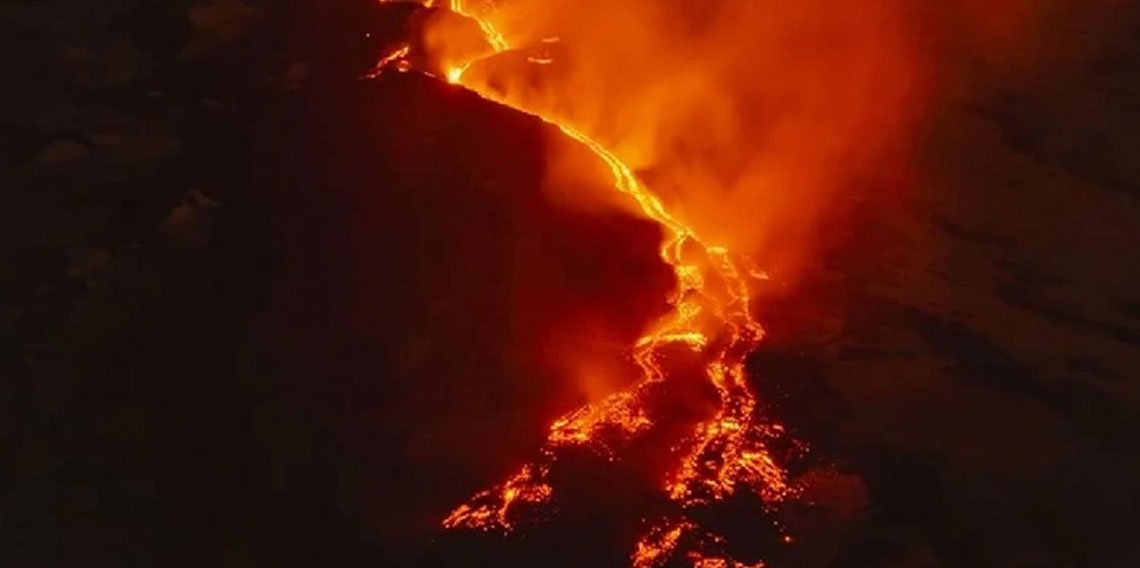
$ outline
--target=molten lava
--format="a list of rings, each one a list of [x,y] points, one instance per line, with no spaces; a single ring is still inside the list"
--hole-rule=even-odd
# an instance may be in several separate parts
[[[683,563],[699,568],[756,568],[729,556],[727,539],[707,526],[707,509],[738,494],[755,495],[766,509],[801,494],[782,460],[804,449],[765,413],[746,376],[744,361],[765,336],[749,305],[766,275],[739,253],[758,254],[782,278],[805,263],[815,230],[831,219],[836,199],[884,174],[891,178],[908,169],[910,149],[934,81],[930,71],[976,26],[984,32],[980,43],[1028,53],[1016,31],[1037,11],[1027,0],[947,0],[942,2],[803,0],[796,1],[512,0],[515,10],[499,10],[495,0],[449,0],[445,10],[438,0],[421,0],[427,7],[463,16],[387,53],[376,69],[408,70],[419,56],[422,70],[492,101],[538,118],[578,142],[608,167],[615,192],[663,230],[659,256],[676,277],[666,313],[629,347],[640,373],[623,389],[555,418],[537,455],[502,482],[475,495],[444,518],[444,528],[511,532],[558,500],[551,474],[568,449],[589,449],[612,461],[641,449],[640,443],[675,425],[657,403],[671,387],[689,384],[695,360],[700,382],[715,395],[713,407],[672,450],[658,486],[662,500],[673,504],[669,512],[648,519],[628,558],[634,568]],[[505,78],[498,63],[517,64]],[[968,57],[969,67],[986,58]]]
[[[671,379],[670,370],[664,363],[666,349],[687,348],[700,362],[704,378],[717,394],[717,408],[676,450],[675,466],[661,479],[661,489],[682,511],[723,500],[739,491],[749,491],[771,506],[796,494],[796,489],[771,453],[772,442],[784,436],[784,428],[763,418],[744,371],[744,360],[765,334],[750,310],[753,282],[766,276],[726,248],[703,240],[693,229],[671,213],[618,156],[588,134],[539,108],[531,108],[464,81],[465,72],[476,60],[449,62],[444,74],[446,81],[464,86],[487,99],[541,119],[583,145],[610,168],[614,189],[632,199],[642,213],[662,226],[664,237],[658,254],[674,272],[677,284],[668,298],[669,312],[632,346],[632,355],[642,373],[632,387],[571,411],[553,422],[537,459],[523,465],[503,483],[476,494],[469,502],[454,509],[443,521],[444,528],[512,532],[524,507],[540,507],[556,497],[547,477],[562,448],[587,446],[608,457],[639,435],[655,427],[646,403],[656,387]],[[753,566],[720,555],[724,539],[685,517],[656,520],[636,545],[630,560],[635,568],[657,567],[672,559],[683,559],[701,568]],[[492,23],[460,0],[451,0],[450,9],[477,22],[491,50],[483,58],[510,49],[508,42]],[[383,58],[379,67],[407,68],[408,47],[402,46]],[[536,65],[550,64],[549,57],[527,58]]]

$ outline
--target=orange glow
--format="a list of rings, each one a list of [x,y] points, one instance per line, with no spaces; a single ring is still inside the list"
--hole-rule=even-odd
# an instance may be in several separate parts
[[[449,45],[451,29],[428,29],[444,80],[545,122],[585,148],[608,169],[614,193],[624,198],[627,209],[655,222],[663,232],[658,254],[675,276],[664,315],[650,324],[628,350],[640,374],[609,381],[624,386],[555,418],[536,457],[503,481],[454,509],[442,523],[448,529],[513,531],[529,513],[558,499],[548,479],[561,450],[584,446],[613,461],[624,447],[657,425],[650,402],[658,387],[681,375],[667,357],[679,350],[691,355],[716,397],[712,410],[673,448],[672,463],[660,476],[662,494],[676,504],[675,518],[653,519],[629,556],[633,568],[652,568],[679,561],[697,568],[761,568],[724,555],[725,541],[689,517],[691,509],[718,503],[742,491],[759,497],[766,508],[797,497],[800,490],[772,450],[775,444],[805,450],[763,412],[745,370],[745,360],[765,335],[751,308],[773,278],[785,286],[812,254],[814,231],[835,219],[833,205],[854,180],[905,167],[928,82],[920,16],[906,0],[865,3],[805,0],[791,4],[761,0],[661,3],[650,0],[450,0],[449,9],[474,21],[483,37],[480,44]],[[993,32],[1002,37],[1026,10],[1004,8]],[[994,12],[987,3],[962,0],[969,12]],[[409,55],[406,48],[381,62],[386,67]],[[553,167],[582,168],[579,157]],[[1010,0],[1002,6],[1024,6],[1023,0]]]
[[[631,559],[631,568],[652,568],[662,565],[670,557],[683,533],[693,528],[691,524],[683,522],[671,525],[657,526],[652,529],[638,541]]]
[[[689,521],[663,520],[648,530],[637,543],[630,560],[631,568],[659,568],[676,556],[677,550],[683,547],[683,541],[691,548],[683,556],[693,568],[765,568],[765,562],[747,563],[741,562],[715,552],[724,546],[724,541],[722,537],[703,531],[695,524]]]
[[[390,66],[395,65],[398,70],[403,71],[407,71],[406,59],[410,51],[410,46],[405,44],[394,50],[381,58],[376,64],[368,77],[375,77]]]
[[[506,51],[510,47],[505,38],[485,16],[479,8],[469,5],[472,3],[462,0],[450,0],[450,9],[454,12],[468,17],[472,19],[478,24],[482,31],[486,40],[496,52]]]
[[[456,66],[448,69],[446,73],[446,78],[449,83],[456,84],[460,83],[463,74],[466,70],[468,66]]]
[[[615,190],[628,197],[640,213],[659,224],[665,234],[658,255],[675,273],[675,288],[667,299],[672,309],[632,346],[633,359],[641,369],[641,378],[628,388],[572,411],[554,421],[538,459],[527,464],[501,484],[481,492],[449,514],[442,524],[447,528],[512,531],[517,525],[517,517],[525,508],[539,506],[555,497],[547,478],[558,448],[583,445],[611,457],[621,444],[654,425],[644,406],[650,387],[668,379],[669,373],[659,365],[666,347],[682,344],[704,361],[705,376],[719,397],[719,408],[684,441],[679,462],[663,479],[663,491],[684,508],[724,499],[743,487],[773,504],[795,493],[785,474],[768,451],[768,442],[784,434],[781,426],[764,422],[757,414],[757,402],[746,381],[743,360],[763,337],[763,330],[751,312],[752,285],[763,273],[722,244],[713,244],[700,237],[695,229],[670,211],[663,201],[643,184],[630,166],[602,143],[557,114],[467,80],[469,70],[489,55],[482,55],[470,60],[445,62],[446,81],[464,86],[488,99],[539,118],[587,148],[609,168]],[[637,544],[630,561],[634,567],[657,567],[676,554],[682,534],[698,530],[689,520],[653,528]],[[490,19],[459,0],[452,0],[451,9],[476,20],[494,54],[509,49],[509,44]],[[734,560],[700,556],[694,550],[689,557],[697,567],[745,567]],[[531,59],[532,63],[546,65],[552,61]],[[557,39],[543,38],[543,44],[557,43]]]
[[[586,444],[597,439],[597,433],[606,426],[617,426],[624,435],[631,435],[644,430],[653,425],[639,405],[639,397],[635,391],[622,391],[609,396],[602,400],[582,407],[556,420],[550,429],[548,443],[554,447]]]
[[[765,564],[762,562],[751,564],[742,563],[737,561],[718,557],[707,557],[696,554],[692,554],[688,557],[692,562],[693,568],[764,568]]]
[[[666,359],[678,350],[696,358],[702,377],[716,394],[715,406],[674,449],[672,467],[660,474],[661,492],[675,504],[680,518],[656,519],[636,543],[629,560],[633,568],[652,568],[681,560],[696,568],[761,568],[764,563],[746,564],[721,553],[725,540],[687,517],[690,511],[744,492],[760,497],[766,508],[797,497],[800,490],[772,451],[776,442],[803,450],[778,423],[764,415],[745,370],[745,360],[765,335],[751,308],[773,279],[785,286],[813,256],[817,231],[838,219],[836,203],[859,183],[884,171],[904,170],[927,93],[929,66],[941,53],[927,42],[928,20],[962,12],[967,20],[989,23],[980,32],[983,43],[1022,44],[1013,32],[1033,11],[1029,0],[950,0],[922,9],[909,0],[871,2],[740,0],[658,2],[651,0],[447,0],[448,9],[475,22],[482,40],[467,42],[455,21],[429,26],[425,48],[441,64],[434,72],[448,82],[543,121],[585,148],[609,171],[613,190],[628,209],[660,225],[662,237],[658,254],[676,278],[664,313],[628,348],[640,374],[610,381],[625,386],[555,418],[536,457],[499,484],[476,494],[442,521],[447,529],[514,531],[528,512],[558,498],[547,479],[561,449],[585,446],[612,460],[627,443],[656,426],[648,402],[659,386],[681,375]],[[400,65],[410,54],[407,45],[382,59],[377,69]],[[569,159],[553,167],[583,168]]]
[[[547,474],[547,470],[528,464],[522,468],[500,486],[480,493],[473,497],[470,502],[455,509],[442,523],[445,528],[465,527],[486,530],[498,529],[511,530],[514,526],[508,515],[517,503],[543,503],[551,497],[552,490],[543,480]]]

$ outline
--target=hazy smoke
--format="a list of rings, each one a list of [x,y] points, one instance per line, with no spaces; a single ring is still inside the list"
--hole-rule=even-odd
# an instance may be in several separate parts
[[[676,213],[710,241],[753,254],[762,266],[789,269],[810,249],[812,232],[834,211],[838,191],[868,191],[858,183],[881,172],[906,170],[915,134],[948,57],[955,52],[1023,57],[1033,48],[1025,32],[1037,26],[1045,10],[1033,0],[881,0],[857,2],[834,0],[539,0],[467,1],[461,8],[493,22],[512,46],[540,45],[543,38],[560,37],[556,59],[540,78],[516,65],[484,65],[465,76],[467,81],[483,81],[525,107],[560,116],[603,142],[637,170]],[[447,44],[448,30],[437,30],[435,45]]]

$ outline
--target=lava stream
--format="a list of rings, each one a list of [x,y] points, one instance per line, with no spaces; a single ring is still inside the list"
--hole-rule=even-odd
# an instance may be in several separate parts
[[[669,379],[668,369],[662,368],[663,350],[668,346],[685,345],[703,361],[704,375],[717,393],[719,407],[711,418],[701,423],[679,449],[678,465],[664,477],[662,491],[683,510],[721,500],[744,488],[772,505],[796,493],[784,469],[771,457],[770,442],[784,435],[782,426],[759,419],[757,399],[747,383],[744,360],[765,335],[750,310],[750,280],[764,277],[743,259],[735,257],[723,247],[705,243],[692,228],[670,213],[660,200],[642,184],[628,166],[601,143],[565,121],[534,108],[527,108],[464,80],[464,73],[474,61],[455,62],[446,71],[445,78],[487,99],[541,119],[588,148],[609,167],[616,190],[632,198],[644,214],[661,225],[666,235],[659,249],[660,258],[673,269],[677,284],[667,300],[672,310],[635,343],[631,352],[643,374],[633,387],[576,409],[554,421],[537,459],[524,465],[504,482],[477,494],[467,503],[454,509],[443,522],[444,528],[511,531],[516,527],[515,515],[521,506],[538,506],[553,499],[554,491],[546,480],[560,448],[585,445],[610,455],[615,437],[621,443],[654,426],[644,404],[650,388]],[[636,545],[630,561],[635,568],[653,568],[675,558],[687,559],[691,565],[703,568],[751,566],[714,553],[707,554],[681,541],[702,541],[716,550],[724,541],[685,518],[659,520]],[[451,0],[450,9],[477,22],[494,54],[510,49],[507,40],[488,19],[465,9],[462,0]],[[406,46],[384,58],[383,66],[398,64],[409,53]]]

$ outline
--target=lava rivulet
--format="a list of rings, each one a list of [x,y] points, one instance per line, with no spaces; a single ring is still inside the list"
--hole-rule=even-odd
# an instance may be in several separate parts
[[[683,510],[720,501],[740,490],[752,492],[769,505],[795,495],[795,488],[770,451],[771,443],[785,435],[782,427],[761,417],[757,400],[747,382],[743,361],[765,334],[750,310],[751,286],[765,275],[724,247],[705,242],[694,230],[666,208],[662,201],[643,184],[626,163],[597,140],[571,124],[539,108],[531,108],[465,80],[465,71],[478,59],[444,62],[443,79],[470,89],[485,98],[541,119],[591,150],[609,169],[615,189],[633,200],[639,210],[662,227],[664,238],[658,253],[675,274],[676,284],[668,299],[670,310],[630,347],[632,356],[642,376],[629,388],[576,409],[555,420],[536,459],[523,465],[503,483],[481,492],[449,514],[443,522],[445,528],[512,531],[526,507],[540,507],[556,498],[548,477],[562,449],[574,446],[591,448],[613,460],[622,446],[655,426],[647,402],[655,390],[672,377],[665,353],[679,347],[695,355],[705,379],[718,396],[714,414],[700,423],[676,449],[675,465],[661,477],[661,491]],[[671,559],[681,559],[701,568],[750,566],[718,555],[724,539],[701,528],[695,521],[684,517],[655,520],[631,553],[631,566],[642,568],[660,566]],[[459,0],[451,0],[450,10],[477,22],[490,48],[485,57],[510,49],[510,44],[488,19]],[[382,66],[395,66],[409,54],[404,46],[383,59]],[[532,63],[543,66],[551,61],[547,58],[527,58]]]

